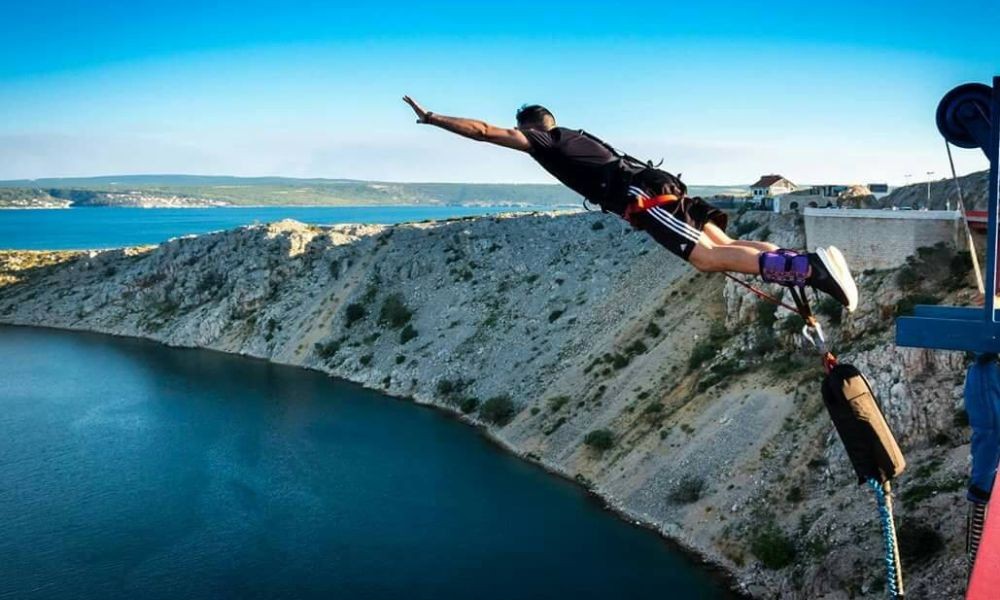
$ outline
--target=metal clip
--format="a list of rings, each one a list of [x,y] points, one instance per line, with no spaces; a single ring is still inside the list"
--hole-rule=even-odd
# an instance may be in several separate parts
[[[802,336],[824,356],[827,352],[825,338],[820,323],[813,318],[802,329]]]

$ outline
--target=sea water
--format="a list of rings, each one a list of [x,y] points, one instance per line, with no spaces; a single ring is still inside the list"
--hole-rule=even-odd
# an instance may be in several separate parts
[[[147,341],[75,332],[0,326],[0,598],[156,599],[245,598],[417,599],[648,598],[729,598],[716,579],[650,531],[631,526],[608,512],[576,485],[502,451],[473,429],[441,413],[309,371],[210,351],[170,348]]]

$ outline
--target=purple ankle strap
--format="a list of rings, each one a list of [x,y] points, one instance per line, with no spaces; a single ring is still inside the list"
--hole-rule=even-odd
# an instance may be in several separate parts
[[[759,257],[759,266],[762,279],[769,283],[776,283],[787,286],[804,286],[809,272],[809,265],[808,256],[791,250],[780,249],[773,252],[762,252]]]

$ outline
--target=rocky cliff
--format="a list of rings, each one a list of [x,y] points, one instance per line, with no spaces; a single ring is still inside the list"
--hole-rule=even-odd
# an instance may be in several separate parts
[[[879,208],[892,207],[925,208],[934,210],[957,209],[960,197],[965,201],[966,210],[985,210],[987,204],[989,171],[979,171],[960,177],[957,182],[950,177],[928,183],[924,182],[908,185],[896,189],[891,193],[872,205]]]
[[[801,346],[800,323],[719,276],[698,274],[643,235],[606,214],[489,217],[393,226],[313,227],[290,221],[168,241],[156,247],[81,253],[0,252],[0,322],[87,330],[148,338],[174,346],[202,347],[315,369],[460,415],[518,454],[586,485],[624,515],[642,521],[730,572],[741,589],[757,597],[810,598],[883,597],[881,543],[872,496],[857,483],[821,402],[818,360]],[[969,437],[960,412],[964,355],[897,348],[891,343],[894,316],[918,301],[970,302],[967,258],[942,249],[922,253],[902,269],[858,274],[864,297],[858,312],[848,316],[827,301],[819,304],[836,351],[867,373],[911,464],[896,486],[905,569],[912,598],[957,598],[965,582],[963,486]],[[791,247],[802,246],[798,217],[765,215],[738,220],[733,229]]]

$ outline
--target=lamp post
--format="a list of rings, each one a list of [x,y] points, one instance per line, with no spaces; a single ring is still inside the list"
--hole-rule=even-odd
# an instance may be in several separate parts
[[[927,171],[926,174],[928,176],[927,185],[927,204],[926,208],[930,209],[931,201],[931,176],[936,172],[932,171]]]
[[[908,186],[910,185],[910,181],[913,175],[908,173],[904,175],[904,186]]]

